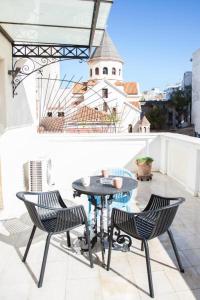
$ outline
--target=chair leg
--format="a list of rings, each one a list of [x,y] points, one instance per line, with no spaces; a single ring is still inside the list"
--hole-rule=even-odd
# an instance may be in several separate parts
[[[167,232],[169,236],[174,252],[179,266],[180,272],[184,273],[184,269],[182,265],[181,261],[176,245],[173,235],[170,229],[168,229]]]
[[[109,247],[108,252],[107,267],[107,271],[109,271],[110,267],[111,255],[112,247],[113,237],[113,233],[114,229],[111,224],[111,229],[109,237]]]
[[[45,249],[44,252],[42,264],[40,274],[38,285],[38,289],[39,288],[42,286],[44,275],[46,264],[47,258],[49,247],[51,237],[51,233],[50,235],[49,233],[46,239]]]
[[[152,278],[151,267],[150,262],[149,251],[148,242],[145,240],[143,240],[143,242],[145,250],[146,261],[147,269],[148,277],[149,287],[150,295],[153,299],[154,298],[154,294],[153,283]]]
[[[91,268],[93,268],[93,264],[92,251],[91,247],[90,234],[89,229],[87,224],[85,225],[86,231],[86,236],[88,247],[89,256],[90,264]]]
[[[29,239],[26,249],[24,255],[22,259],[23,262],[25,262],[30,248],[36,229],[36,226],[34,225]]]
[[[68,231],[66,232],[67,240],[67,246],[70,247],[71,247],[71,245],[70,232]]]
[[[141,245],[141,251],[144,251],[144,242],[142,240]]]

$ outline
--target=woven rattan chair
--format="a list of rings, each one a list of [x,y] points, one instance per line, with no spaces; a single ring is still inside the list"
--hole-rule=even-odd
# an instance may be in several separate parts
[[[49,192],[42,192],[38,193],[24,192],[18,192],[16,196],[23,201],[27,209],[31,219],[34,225],[22,260],[25,263],[33,238],[37,227],[38,228],[47,233],[45,248],[43,258],[40,275],[38,283],[38,287],[42,286],[48,252],[51,236],[58,233],[67,232],[67,243],[69,248],[71,246],[70,241],[70,237],[69,232],[70,230],[79,226],[85,225],[85,229],[86,237],[88,245],[89,252],[90,266],[93,267],[92,255],[91,250],[88,225],[86,214],[83,206],[81,205],[67,208],[60,195],[59,191],[53,191]]]
[[[172,223],[176,213],[179,206],[185,199],[183,198],[167,198],[155,195],[151,195],[149,202],[146,207],[142,212],[136,213],[131,213],[114,208],[112,211],[111,222],[111,229],[109,237],[109,250],[108,255],[107,270],[111,269],[110,268],[111,254],[113,239],[113,235],[114,227],[124,232],[132,237],[142,241],[142,251],[144,246],[146,259],[148,277],[149,285],[150,295],[153,299],[154,295],[153,284],[151,270],[149,253],[148,240],[155,238],[166,232],[168,233],[179,267],[180,271],[184,272],[178,252],[170,227]]]

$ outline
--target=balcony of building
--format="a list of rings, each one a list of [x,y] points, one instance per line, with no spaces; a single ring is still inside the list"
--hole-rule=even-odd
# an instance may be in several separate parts
[[[52,238],[43,288],[37,289],[37,279],[40,267],[44,245],[44,234],[38,230],[25,266],[21,261],[32,225],[24,207],[16,197],[16,192],[24,189],[23,165],[30,159],[42,157],[51,158],[52,162],[52,180],[55,184],[53,189],[59,189],[67,204],[84,204],[87,212],[87,199],[83,196],[73,199],[72,181],[85,175],[90,175],[103,168],[124,167],[135,173],[136,168],[135,161],[136,157],[143,155],[148,155],[154,158],[152,181],[139,182],[136,196],[132,204],[132,211],[142,210],[152,193],[170,197],[182,196],[186,199],[185,203],[180,207],[172,227],[178,250],[185,268],[185,273],[181,274],[177,268],[176,260],[167,236],[164,235],[149,242],[153,276],[156,299],[199,299],[200,295],[199,218],[200,200],[198,196],[200,179],[199,174],[199,158],[200,144],[198,139],[176,134],[164,134],[94,135],[38,135],[32,128],[24,128],[11,131],[6,133],[1,141],[1,155],[3,208],[1,212],[1,225],[0,234],[1,256],[0,264],[1,280],[1,289],[0,294],[2,299],[12,299],[16,294],[19,299],[42,299],[46,296],[50,299],[104,299],[149,299],[147,278],[144,253],[140,249],[140,243],[135,239],[129,252],[113,251],[111,271],[107,272],[101,265],[101,254],[98,245],[93,252],[95,263],[94,269],[88,268],[88,260],[77,251],[76,244],[77,237],[80,233],[74,229],[72,237],[74,242],[72,249],[67,247],[65,234],[58,235]]]
[[[184,274],[180,273],[168,239],[165,235],[150,241],[150,252],[156,299],[200,299],[200,257],[199,253],[200,243],[199,219],[200,199],[200,143],[198,139],[182,135],[165,133],[145,134],[84,134],[51,133],[38,134],[36,116],[38,112],[36,104],[40,101],[37,91],[37,74],[46,64],[71,58],[88,59],[92,46],[99,46],[112,2],[108,0],[86,1],[24,1],[16,2],[2,1],[3,8],[0,12],[0,184],[0,299],[8,300],[13,299],[27,300],[47,298],[51,300],[104,299],[149,299],[149,295],[144,253],[140,249],[140,243],[135,239],[129,252],[122,249],[113,251],[111,269],[108,273],[101,265],[101,254],[98,245],[93,251],[94,269],[89,269],[87,257],[81,254],[76,244],[79,231],[73,229],[71,249],[67,247],[66,235],[61,234],[52,238],[43,288],[37,289],[37,280],[43,254],[45,235],[38,229],[25,265],[21,261],[32,227],[32,223],[23,204],[16,197],[17,192],[27,189],[25,172],[27,161],[36,160],[51,161],[51,174],[49,173],[48,189],[58,189],[67,205],[83,204],[88,212],[88,202],[86,197],[73,198],[72,182],[78,178],[94,174],[98,170],[106,168],[125,168],[135,174],[136,170],[136,157],[147,155],[153,157],[153,180],[146,182],[139,182],[136,195],[131,204],[132,211],[142,210],[152,193],[168,197],[183,196],[186,200],[177,213],[172,229],[185,270]],[[48,76],[44,68],[43,77]],[[41,18],[42,23],[37,22]]]

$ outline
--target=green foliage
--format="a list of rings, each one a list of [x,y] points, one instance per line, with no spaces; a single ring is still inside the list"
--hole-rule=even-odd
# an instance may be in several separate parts
[[[140,157],[142,158],[137,158],[136,160],[137,164],[149,164],[153,162],[154,161],[153,158],[149,157]]]
[[[190,108],[192,99],[192,87],[190,86],[187,87],[186,86],[184,90],[178,90],[174,92],[171,96],[171,104],[174,108],[176,111],[180,120],[180,118],[181,115],[187,116],[189,108]]]
[[[185,95],[184,91],[180,90],[176,90],[178,91],[173,92],[170,101],[171,99],[171,102],[177,112],[183,112],[183,111],[188,104],[188,100],[185,96]]]
[[[166,110],[163,108],[158,107],[160,106],[154,106],[146,115],[147,118],[151,124],[151,128],[154,129],[161,129],[165,127],[166,123],[166,117],[167,119]]]
[[[118,123],[120,120],[118,116],[117,117],[116,113],[113,113],[112,111],[112,113],[106,116],[106,122],[113,123]]]

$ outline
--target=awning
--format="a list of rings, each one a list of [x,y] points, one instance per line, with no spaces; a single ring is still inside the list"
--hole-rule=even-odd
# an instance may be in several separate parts
[[[113,1],[109,0],[0,0],[0,30],[11,42],[18,43],[49,44],[77,45],[92,46],[97,46],[100,44],[107,20]]]

